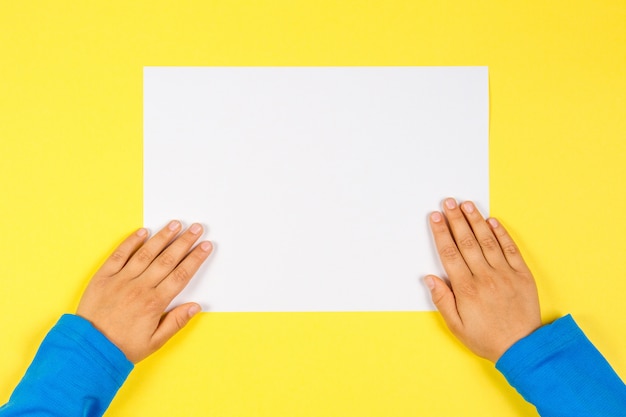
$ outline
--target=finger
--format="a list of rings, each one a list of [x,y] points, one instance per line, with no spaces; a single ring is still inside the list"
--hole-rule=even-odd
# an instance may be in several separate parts
[[[514,269],[520,272],[530,272],[517,246],[504,227],[494,218],[489,218],[487,221],[498,241],[502,251],[509,265]]]
[[[507,265],[507,262],[497,239],[489,226],[476,207],[474,203],[470,201],[466,201],[460,205],[463,212],[470,225],[470,226],[486,260],[493,267]]]
[[[130,258],[144,242],[149,232],[145,228],[141,228],[126,238],[115,250],[104,263],[99,270],[99,274],[107,276],[111,276],[119,272],[126,264]]]
[[[462,327],[462,321],[457,310],[455,297],[452,291],[444,281],[433,275],[425,276],[425,281],[431,292],[431,298],[436,307],[441,314],[448,327],[455,333]]]
[[[142,247],[138,249],[128,262],[124,269],[132,278],[137,277],[144,271],[172,240],[181,228],[180,222],[173,220],[145,243]]]
[[[201,225],[194,223],[182,234],[173,241],[149,266],[142,275],[143,279],[155,286],[157,285],[175,269],[201,235],[203,230]]]
[[[208,241],[204,241],[194,248],[170,274],[157,285],[157,289],[161,292],[163,298],[170,301],[184,289],[201,265],[208,257],[212,251],[213,247],[212,243]]]
[[[201,311],[200,305],[193,303],[186,303],[173,309],[164,315],[159,325],[152,336],[153,349],[156,350],[162,346],[191,320],[191,318]]]
[[[455,242],[467,265],[472,272],[482,272],[488,265],[476,238],[464,215],[456,202],[453,198],[449,198],[444,201],[444,211]]]
[[[451,281],[455,281],[463,278],[467,278],[471,277],[471,273],[456,245],[449,229],[445,222],[443,215],[439,212],[433,212],[430,216],[430,225],[441,262],[447,274]]]

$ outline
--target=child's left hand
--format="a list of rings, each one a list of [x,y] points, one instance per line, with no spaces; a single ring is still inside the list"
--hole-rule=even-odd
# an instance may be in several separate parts
[[[122,351],[131,362],[137,363],[157,350],[176,333],[186,325],[193,315],[201,310],[197,303],[185,303],[164,314],[165,310],[174,297],[187,285],[200,266],[210,254],[213,248],[211,242],[205,241],[190,250],[202,233],[202,226],[194,224],[177,238],[181,225],[179,221],[173,221],[146,242],[148,233],[146,229],[141,229],[129,236],[111,255],[91,280],[81,299],[76,314],[88,320]]]

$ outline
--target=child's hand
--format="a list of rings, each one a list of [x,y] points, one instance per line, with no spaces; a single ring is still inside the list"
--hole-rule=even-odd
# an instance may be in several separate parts
[[[431,213],[430,224],[441,261],[450,281],[449,287],[442,279],[431,275],[424,278],[431,291],[432,299],[453,334],[475,354],[495,362],[509,347],[541,326],[539,302],[534,280],[517,247],[502,225],[494,219],[484,220],[472,202],[465,202],[459,207],[454,199],[449,198],[444,201],[444,216],[438,212]]]
[[[193,315],[200,311],[200,305],[193,303],[183,304],[164,314],[166,308],[174,297],[185,287],[203,262],[207,259],[213,248],[211,243],[206,241],[189,251],[202,233],[202,227],[196,223],[176,238],[182,225],[177,221],[173,221],[146,242],[147,230],[141,229],[131,235],[116,249],[91,280],[81,299],[76,314],[88,320],[122,351],[131,362],[137,363],[158,349],[187,323]]]

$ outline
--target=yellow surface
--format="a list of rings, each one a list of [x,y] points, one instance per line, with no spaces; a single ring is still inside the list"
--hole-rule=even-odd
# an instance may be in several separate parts
[[[570,311],[620,374],[626,376],[626,312],[622,295],[626,293],[625,234],[626,192],[626,4],[623,0],[555,1],[319,1],[269,0],[247,1],[0,1],[0,267],[0,402],[4,402],[28,365],[42,337],[62,312],[72,312],[90,275],[125,234],[142,224],[142,67],[154,65],[488,65],[490,73],[491,210],[511,228],[536,275],[546,320]],[[108,416],[530,416],[537,415],[487,362],[475,358],[448,334],[436,313],[204,314],[164,349],[138,366],[111,406]]]

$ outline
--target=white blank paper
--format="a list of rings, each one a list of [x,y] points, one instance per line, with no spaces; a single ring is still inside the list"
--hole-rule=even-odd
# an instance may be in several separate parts
[[[442,273],[428,228],[427,216],[448,196],[474,200],[485,215],[488,209],[488,78],[487,67],[145,67],[144,72],[144,224],[154,232],[175,217],[187,225],[200,221],[217,250],[175,302],[198,301],[209,311],[233,312],[306,311],[409,311],[434,309],[421,278],[428,273]]]

